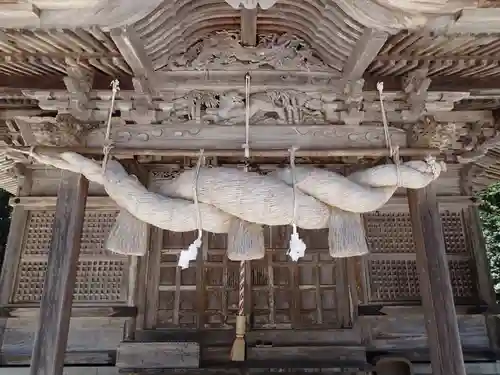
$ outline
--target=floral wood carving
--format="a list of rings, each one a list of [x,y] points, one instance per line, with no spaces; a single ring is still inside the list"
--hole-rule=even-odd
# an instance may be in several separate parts
[[[422,120],[418,122],[411,127],[412,132],[411,135],[411,144],[414,146],[434,148],[444,150],[451,146],[457,138],[457,131],[454,123],[439,123],[431,116],[425,116]]]
[[[77,119],[73,115],[66,113],[59,113],[54,119],[48,118],[41,118],[42,121],[35,123],[31,122],[31,128],[35,141],[35,145],[56,146],[62,147],[65,146],[80,146],[84,145],[86,135],[92,130],[98,127],[98,125],[94,125],[83,122]]]
[[[193,69],[204,70],[246,70],[253,69],[286,70],[324,71],[333,70],[318,58],[310,46],[300,38],[287,34],[275,34],[259,35],[256,47],[252,48],[243,47],[240,43],[240,33],[224,31],[216,33],[201,40],[190,46],[183,52],[172,56],[166,64],[168,69],[175,70]]]
[[[482,123],[474,123],[463,139],[463,147],[466,151],[457,157],[458,161],[463,164],[475,162],[487,154],[489,150],[500,145],[500,132],[496,130],[492,136],[486,136],[484,133]]]

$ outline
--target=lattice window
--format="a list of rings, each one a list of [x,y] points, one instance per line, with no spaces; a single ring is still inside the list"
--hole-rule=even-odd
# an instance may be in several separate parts
[[[105,242],[117,215],[117,210],[87,210],[85,214],[81,240],[81,249],[74,292],[74,301],[85,303],[99,303],[122,302],[126,301],[126,275],[127,259],[110,253],[105,248]],[[47,210],[36,210],[29,212],[28,216],[20,262],[14,292],[11,299],[13,303],[36,303],[41,299],[55,212]]]
[[[369,269],[371,280],[371,299],[379,301],[420,300],[419,281],[415,261],[410,259],[371,259],[369,262]]]
[[[473,283],[474,278],[472,272],[472,260],[451,260],[449,263],[450,278],[451,278],[454,295],[456,297],[463,298],[467,298],[474,297],[476,292],[476,288],[474,282]]]
[[[466,240],[462,212],[457,212],[445,211],[441,216],[445,241],[446,251],[448,253],[456,254],[461,253],[466,253],[468,252]]]
[[[105,246],[105,242],[117,215],[118,211],[93,211],[87,210],[85,214],[81,240],[81,255],[100,255],[106,253]],[[47,256],[49,249],[55,212],[46,210],[29,211],[26,229],[23,251],[23,255],[28,256]]]
[[[367,243],[371,252],[376,253],[409,253],[414,252],[414,245],[412,233],[412,228],[409,214],[404,212],[385,213],[379,212],[375,212],[365,215],[365,223]]]
[[[412,253],[415,251],[413,242],[411,221],[409,213],[405,212],[376,212],[364,215],[367,241],[371,252],[376,253]],[[465,236],[464,225],[461,212],[445,211],[441,215],[443,231],[447,253],[468,253],[467,244]]]
[[[123,260],[86,260],[79,262],[75,287],[74,292],[74,302],[117,302],[122,301],[126,298],[123,287],[125,267],[126,265]],[[43,290],[43,286],[47,263],[46,261],[26,261],[22,260],[18,273],[18,281],[13,300],[14,303],[40,302]]]
[[[367,240],[371,253],[368,260],[368,270],[370,281],[370,297],[372,301],[408,301],[420,299],[419,283],[415,260],[415,250],[412,237],[410,216],[408,212],[376,212],[365,215],[365,219]],[[473,266],[466,236],[463,216],[461,211],[446,211],[441,213],[444,238],[449,261],[450,276],[455,297],[460,298],[469,298],[475,295],[475,281],[472,270]]]
[[[255,328],[304,326],[337,326],[336,295],[336,262],[328,254],[327,231],[302,231],[301,235],[308,247],[306,256],[297,263],[291,262],[286,254],[290,236],[290,227],[265,228],[265,245],[268,250],[264,259],[251,261],[251,271],[248,284],[251,285],[251,293],[246,292],[252,306],[252,324]],[[204,327],[214,328],[234,326],[238,303],[239,263],[229,261],[226,254],[227,242],[227,235],[215,234],[207,234],[208,250],[204,261],[193,262],[189,269],[181,271],[176,267],[179,251],[186,248],[195,238],[196,233],[174,233],[166,231],[163,238],[165,248],[161,257],[158,327],[196,327],[202,318]],[[206,291],[206,306],[200,311],[200,300],[205,293],[199,290]],[[201,281],[199,272],[204,272]]]

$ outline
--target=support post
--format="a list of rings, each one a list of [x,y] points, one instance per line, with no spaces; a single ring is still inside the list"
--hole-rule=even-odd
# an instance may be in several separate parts
[[[435,183],[431,184],[425,188],[416,190],[408,189],[408,197],[413,234],[416,250],[416,260],[426,324],[432,369],[433,375],[466,375],[465,368],[451,283],[445,247],[442,225],[437,201]]]
[[[30,375],[62,375],[66,348],[69,330],[73,293],[76,277],[77,265],[80,249],[80,244],[88,187],[88,182],[83,176],[69,172],[63,172],[59,188],[46,274],[40,308],[39,322],[32,351]]]
[[[244,46],[255,46],[257,42],[257,14],[258,10],[257,8],[253,9],[248,9],[244,8],[240,10],[241,16],[241,41]]]

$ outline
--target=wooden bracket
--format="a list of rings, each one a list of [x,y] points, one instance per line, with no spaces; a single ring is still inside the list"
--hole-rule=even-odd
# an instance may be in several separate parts
[[[73,60],[68,58],[66,59],[67,69],[67,75],[63,79],[66,87],[70,94],[70,113],[76,118],[80,120],[87,120],[90,118],[91,114],[87,107],[90,98],[89,96],[92,86],[94,76],[92,72],[80,66]]]
[[[345,102],[347,106],[348,110],[347,112],[341,112],[341,120],[345,122],[346,125],[358,126],[364,118],[364,111],[362,111],[363,93],[363,88],[365,81],[364,79],[359,79],[357,80],[348,82],[344,88]]]
[[[403,79],[402,85],[403,90],[406,95],[406,100],[410,107],[409,111],[404,111],[403,116],[407,121],[417,121],[426,110],[425,105],[429,88],[431,83],[431,79],[427,78],[428,68],[423,68],[415,71]]]

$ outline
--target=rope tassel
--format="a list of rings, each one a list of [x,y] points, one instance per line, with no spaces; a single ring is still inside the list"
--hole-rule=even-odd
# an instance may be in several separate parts
[[[294,229],[290,239],[290,245],[288,254],[292,260],[293,261],[297,261],[302,257],[305,255],[306,246],[303,240],[301,239],[300,238],[295,225],[294,224]]]

